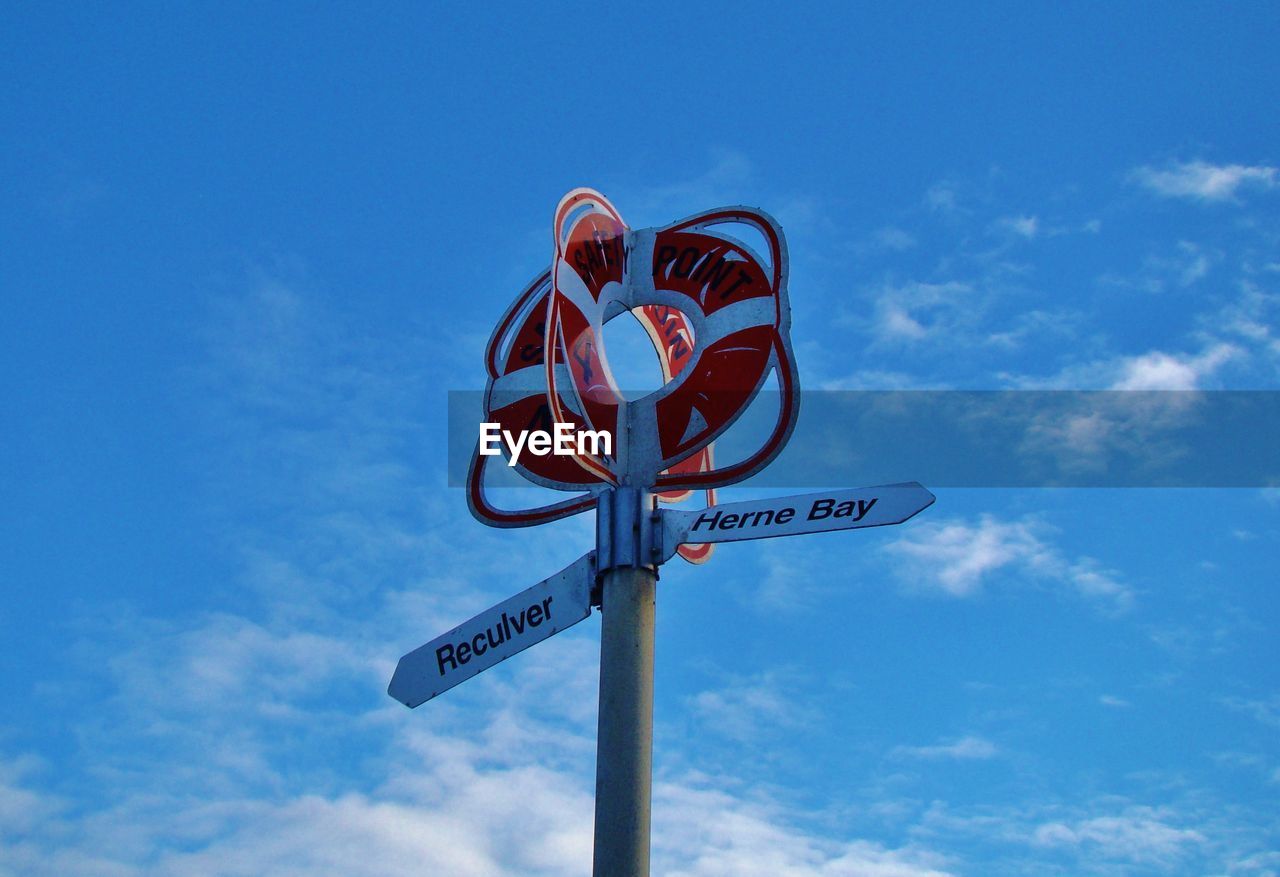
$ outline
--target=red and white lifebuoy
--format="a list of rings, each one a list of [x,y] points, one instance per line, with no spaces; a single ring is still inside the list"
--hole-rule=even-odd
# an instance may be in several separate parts
[[[513,433],[523,430],[549,430],[555,425],[547,397],[544,363],[547,350],[545,324],[551,281],[549,270],[536,277],[509,307],[492,334],[484,355],[488,379],[484,400],[484,422],[496,422],[501,429]],[[594,507],[597,494],[608,485],[569,457],[553,455],[523,455],[517,468],[520,474],[534,483],[556,489],[587,493],[539,508],[512,510],[499,507],[489,500],[484,489],[486,458],[476,450],[468,476],[468,501],[473,514],[487,525],[502,527],[531,526],[586,511]],[[563,418],[577,429],[587,428],[584,419],[571,413]]]
[[[785,245],[777,225],[763,212],[740,207],[705,212],[657,230],[630,231],[615,208],[600,193],[580,188],[564,196],[555,213],[555,256],[552,268],[529,285],[500,321],[485,356],[490,379],[485,401],[486,419],[513,431],[569,423],[576,429],[606,430],[616,438],[611,456],[524,457],[520,472],[540,485],[587,494],[538,509],[503,512],[486,501],[483,489],[483,457],[473,458],[469,495],[474,513],[489,524],[521,527],[592,508],[599,491],[620,483],[649,485],[664,501],[679,501],[695,488],[710,489],[747,478],[777,455],[793,427],[798,407],[798,387],[789,343]],[[610,372],[601,329],[607,320],[629,309],[650,334],[664,368],[665,386],[640,400],[625,401]],[[771,373],[776,371],[780,402],[777,423],[763,446],[745,459],[716,468],[711,443],[741,415]],[[750,226],[767,242],[763,258],[716,227],[731,224]]]
[[[798,382],[789,340],[789,310],[786,299],[787,256],[781,232],[775,222],[761,211],[741,207],[716,210],[691,217],[655,232],[649,269],[654,292],[694,319],[695,351],[681,378],[654,399],[654,413],[663,470],[692,454],[723,432],[744,412],[771,372],[776,372],[779,389],[779,413],[770,436],[755,453],[732,464],[702,472],[667,471],[657,475],[654,487],[715,487],[738,481],[756,472],[777,455],[793,428],[798,411]],[[768,265],[745,244],[715,231],[716,225],[741,224],[755,229],[766,241]]]
[[[660,489],[708,487],[743,479],[759,469],[777,454],[793,427],[798,405],[796,372],[789,345],[789,310],[786,304],[786,253],[780,229],[765,213],[747,208],[728,208],[700,214],[649,233],[626,234],[626,225],[603,197],[590,190],[575,190],[562,200],[556,216],[556,251],[546,330],[568,369],[545,363],[550,400],[568,397],[557,377],[566,370],[582,411],[595,429],[617,429],[623,400],[610,379],[600,328],[611,315],[623,309],[667,307],[693,319],[694,344],[676,379],[648,397],[628,403],[630,431],[615,462],[583,457],[579,464],[612,484],[622,477]],[[693,472],[674,467],[706,446],[740,416],[772,370],[778,374],[781,410],[771,436],[756,453],[727,467]],[[716,225],[748,225],[760,234],[768,246],[767,264],[745,244],[715,231]],[[569,413],[552,402],[553,413]]]
[[[555,420],[568,423],[571,413],[562,396],[558,360],[566,365],[579,408],[592,429],[608,431],[615,439],[613,461],[589,454],[575,457],[580,466],[603,481],[616,486],[621,475],[616,464],[621,436],[619,414],[624,400],[611,375],[605,353],[602,329],[610,314],[609,306],[626,301],[627,260],[629,256],[626,225],[615,208],[597,191],[577,188],[566,195],[558,206],[554,220],[555,250],[551,273],[552,285],[546,320],[547,336],[558,354],[544,363],[548,400]]]

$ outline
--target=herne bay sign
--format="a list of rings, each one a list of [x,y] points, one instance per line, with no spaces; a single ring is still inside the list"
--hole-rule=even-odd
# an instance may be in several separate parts
[[[468,479],[468,506],[481,522],[494,527],[526,527],[595,509],[597,545],[570,566],[401,657],[388,689],[393,697],[412,708],[600,610],[602,618],[594,863],[595,877],[640,877],[648,874],[651,783],[654,612],[657,567],[678,554],[695,564],[706,561],[716,543],[900,524],[934,503],[933,494],[915,482],[733,503],[717,503],[715,490],[747,479],[778,456],[794,428],[801,395],[790,344],[786,246],[780,227],[765,213],[748,207],[721,207],[657,229],[631,230],[603,195],[579,188],[564,196],[554,213],[552,265],[527,286],[499,321],[486,350],[484,413]],[[627,312],[639,320],[653,342],[666,384],[640,399],[626,399],[613,378],[603,340],[604,323]],[[770,380],[777,386],[778,415],[759,447],[737,461],[716,460],[715,441],[738,420]],[[569,493],[565,499],[536,508],[506,509],[494,504],[486,487],[486,466],[497,456],[535,485]],[[685,501],[697,490],[705,491],[706,508],[689,511],[661,507]]]

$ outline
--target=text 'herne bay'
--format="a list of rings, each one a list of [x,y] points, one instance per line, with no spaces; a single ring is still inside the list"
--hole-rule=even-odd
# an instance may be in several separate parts
[[[691,528],[691,532],[718,530],[747,529],[789,524],[796,519],[797,509],[789,506],[778,509],[761,509],[737,513],[710,508],[697,519]],[[812,521],[827,519],[848,519],[852,522],[861,521],[877,502],[878,498],[849,500],[840,502],[830,498],[817,498],[812,501],[803,520]]]

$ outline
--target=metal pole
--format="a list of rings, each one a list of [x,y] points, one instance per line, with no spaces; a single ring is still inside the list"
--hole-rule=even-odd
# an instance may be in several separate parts
[[[656,571],[635,556],[635,566],[615,566],[603,572],[601,598],[602,621],[593,874],[597,877],[649,877],[650,825]],[[634,523],[637,535],[647,496],[624,488],[618,491],[618,501],[609,517],[618,527],[613,529],[613,546],[625,540],[627,524]]]
[[[593,871],[594,877],[649,877],[654,645],[656,576],[650,568],[622,567],[607,571],[603,578],[600,688]]]

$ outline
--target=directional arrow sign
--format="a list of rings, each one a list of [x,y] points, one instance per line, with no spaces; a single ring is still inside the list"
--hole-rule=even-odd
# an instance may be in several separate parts
[[[797,496],[715,505],[699,511],[662,511],[663,561],[673,555],[677,545],[690,542],[703,543],[734,541],[898,524],[907,520],[933,503],[935,496],[917,482],[908,482],[878,487],[828,491]]]
[[[443,635],[405,655],[400,659],[388,689],[391,696],[411,708],[419,705],[511,656],[585,619],[591,612],[590,592],[594,573],[591,553],[587,554],[562,571],[489,609]]]

